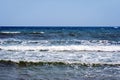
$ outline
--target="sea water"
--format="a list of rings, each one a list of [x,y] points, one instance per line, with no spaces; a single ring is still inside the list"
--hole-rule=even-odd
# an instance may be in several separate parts
[[[58,27],[38,27],[32,26],[30,27],[0,27],[0,80],[119,80],[120,76],[120,29],[118,26],[117,28],[111,27]]]

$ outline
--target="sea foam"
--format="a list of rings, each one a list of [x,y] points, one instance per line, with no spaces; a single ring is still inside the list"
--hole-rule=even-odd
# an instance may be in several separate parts
[[[112,46],[92,46],[88,45],[90,46],[84,45],[73,45],[67,46],[69,45],[63,46],[26,46],[20,45],[16,45],[14,46],[0,46],[0,49],[7,50],[19,50],[23,51],[28,50],[41,50],[56,51],[120,51],[120,46],[110,45]]]
[[[22,32],[16,31],[12,32],[6,31],[2,31],[4,32],[0,32],[0,33],[9,34],[13,34],[20,33]]]

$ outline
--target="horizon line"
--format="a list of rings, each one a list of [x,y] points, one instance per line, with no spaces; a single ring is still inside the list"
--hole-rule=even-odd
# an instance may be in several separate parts
[[[97,25],[98,26],[94,25],[94,26],[89,25],[91,26],[86,26],[74,25],[57,25],[59,26],[55,25],[4,25],[0,26],[1,27],[120,27],[120,26],[114,26],[108,25],[104,26],[106,25],[99,26]]]

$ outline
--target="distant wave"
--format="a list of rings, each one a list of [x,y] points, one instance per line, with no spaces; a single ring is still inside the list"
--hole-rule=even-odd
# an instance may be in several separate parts
[[[46,32],[32,32],[30,33],[37,34],[44,34]]]
[[[63,46],[29,46],[17,45],[13,46],[15,45],[11,46],[0,46],[0,49],[5,50],[20,50],[21,51],[32,50],[47,51],[120,51],[120,46],[110,45],[112,46],[97,46],[83,45],[73,45],[67,46],[69,45]]]
[[[4,32],[0,32],[0,33],[7,34],[13,34],[22,33],[18,31],[16,32],[15,32],[3,31]]]
[[[44,34],[44,32],[26,32],[14,31],[4,31],[0,32],[0,33],[5,34],[16,34],[20,33],[29,34]]]

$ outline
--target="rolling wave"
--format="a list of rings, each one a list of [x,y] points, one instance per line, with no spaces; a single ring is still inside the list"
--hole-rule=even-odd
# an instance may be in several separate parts
[[[104,51],[106,52],[107,51],[114,51],[119,52],[120,50],[120,46],[110,45],[112,46],[97,46],[83,45],[73,45],[67,46],[69,45],[61,46],[30,46],[18,45],[15,45],[11,46],[0,46],[0,49],[3,50],[14,50],[27,51],[31,50],[34,51],[38,50],[41,51],[39,50],[48,51],[99,51],[97,52],[101,51],[105,52]]]
[[[20,66],[28,66],[41,65],[62,65],[71,66],[75,66],[76,65],[89,67],[89,66],[93,67],[106,66],[120,66],[120,63],[82,63],[80,62],[76,63],[62,62],[44,62],[38,61],[40,62],[35,62],[21,61],[17,62],[9,60],[0,60],[0,64],[14,65],[16,65],[16,64]]]

